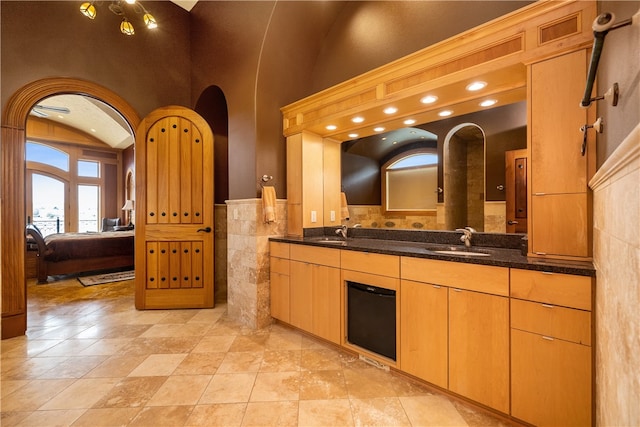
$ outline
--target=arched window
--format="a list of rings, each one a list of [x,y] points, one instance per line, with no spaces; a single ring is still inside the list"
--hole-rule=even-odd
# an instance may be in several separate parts
[[[56,148],[43,144],[31,141],[27,141],[26,146],[26,160],[52,166],[65,172],[69,172],[69,154]]]
[[[420,149],[405,152],[393,158],[382,167],[382,189],[383,211],[393,213],[413,215],[435,214],[437,199],[438,156],[435,149]]]

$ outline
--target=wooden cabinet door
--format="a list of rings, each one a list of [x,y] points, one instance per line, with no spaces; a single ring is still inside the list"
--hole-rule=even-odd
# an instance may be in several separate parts
[[[531,226],[530,243],[530,250],[535,254],[580,257],[588,257],[590,253],[591,232],[589,223],[588,202],[587,193],[578,193],[576,194],[557,194],[533,195],[531,199],[531,210],[534,220]]]
[[[449,288],[449,390],[505,413],[509,413],[509,298]]]
[[[201,308],[214,307],[214,291],[213,174],[213,135],[205,120],[193,111],[183,107],[173,106],[155,110],[142,120],[136,133],[136,220],[135,243],[136,289],[135,303],[137,309],[186,308]]]
[[[312,306],[311,310],[312,316],[312,333],[320,337],[340,345],[341,303],[340,280],[340,270],[336,268],[318,265],[312,265]]]
[[[400,369],[406,372],[443,388],[447,388],[448,384],[448,293],[446,287],[410,281],[402,280],[400,296]]]
[[[281,321],[289,323],[290,321],[290,296],[289,275],[287,275],[271,271],[270,276],[270,304],[271,316]]]
[[[311,332],[313,327],[312,310],[312,301],[313,297],[312,292],[312,271],[313,265],[308,263],[296,261],[290,261],[290,280],[289,284],[290,290],[290,324],[306,331]]]
[[[579,106],[584,93],[588,60],[586,50],[581,50],[533,64],[531,68],[530,95],[530,135],[531,189],[532,193],[578,193],[587,191],[587,156],[580,155],[583,136],[579,129],[588,121],[587,110]]]
[[[512,329],[511,334],[512,361],[511,388],[511,398],[512,416],[538,426],[592,426],[591,398],[592,390],[591,348],[586,346],[523,331]]]

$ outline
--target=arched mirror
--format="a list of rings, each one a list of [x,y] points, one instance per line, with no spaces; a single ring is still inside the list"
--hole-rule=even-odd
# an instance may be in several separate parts
[[[445,228],[449,230],[463,228],[468,226],[473,228],[477,231],[485,231],[485,138],[484,133],[479,126],[471,123],[466,123],[457,126],[451,130],[445,139],[443,150],[444,180],[444,206]]]

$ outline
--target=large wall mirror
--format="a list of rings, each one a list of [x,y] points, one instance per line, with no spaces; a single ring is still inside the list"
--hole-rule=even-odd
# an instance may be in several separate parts
[[[516,213],[507,212],[509,192],[526,193],[526,189],[516,188],[527,183],[509,176],[510,169],[507,162],[515,150],[527,149],[526,115],[526,100],[505,105],[496,104],[468,114],[393,130],[342,143],[342,189],[346,194],[351,214],[351,222],[374,228],[449,230],[469,226],[484,232],[521,232],[507,223],[517,223]],[[520,216],[526,213],[526,207],[519,206]],[[389,166],[400,165],[392,179],[394,172]],[[418,161],[414,164],[410,163],[411,158]],[[426,154],[432,162],[430,166]]]

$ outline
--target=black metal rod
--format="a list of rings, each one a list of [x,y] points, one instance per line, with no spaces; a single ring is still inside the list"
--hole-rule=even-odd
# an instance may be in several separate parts
[[[595,31],[596,25],[606,25],[608,20],[612,20],[614,15],[607,13],[603,13],[597,17],[594,23],[594,41],[589,69],[584,96],[581,102],[581,107],[588,107],[595,98],[592,98],[591,95],[603,46],[605,37],[608,32],[634,23],[632,18],[611,25],[606,29],[599,27],[600,31]]]
[[[595,79],[596,77],[598,65],[602,51],[604,41],[607,31],[603,32],[594,32],[594,41],[589,69],[584,96],[581,102],[581,107],[588,107],[592,102],[591,96]]]

